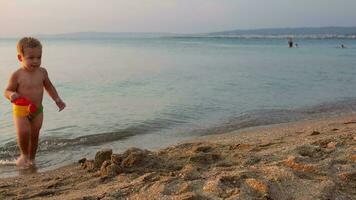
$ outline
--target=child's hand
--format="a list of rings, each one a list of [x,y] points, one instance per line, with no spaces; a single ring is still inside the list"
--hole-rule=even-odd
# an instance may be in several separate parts
[[[60,99],[59,99],[55,101],[57,106],[58,106],[59,110],[59,112],[63,110],[66,106],[66,104]]]
[[[21,95],[16,92],[13,92],[10,96],[10,101],[13,102],[21,96]]]

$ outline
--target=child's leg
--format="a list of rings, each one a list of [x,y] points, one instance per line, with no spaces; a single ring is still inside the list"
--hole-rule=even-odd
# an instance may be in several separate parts
[[[18,160],[17,161],[17,165],[22,166],[26,166],[29,158],[29,145],[30,127],[30,123],[27,117],[22,117],[14,116],[13,118],[17,133],[17,138],[18,144],[20,151],[20,156]]]
[[[29,159],[30,159],[32,163],[35,159],[37,148],[38,147],[39,133],[42,126],[43,118],[43,113],[41,113],[31,120],[31,130],[30,135],[29,152]]]

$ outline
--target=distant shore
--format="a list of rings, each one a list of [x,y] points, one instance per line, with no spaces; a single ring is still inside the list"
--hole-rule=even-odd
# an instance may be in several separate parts
[[[314,120],[287,123],[245,131],[235,131],[228,133],[201,137],[197,140],[187,141],[155,152],[134,148],[129,149],[122,154],[111,154],[110,150],[98,152],[96,158],[81,159],[81,164],[77,163],[54,170],[42,173],[24,175],[16,177],[0,179],[0,199],[25,199],[29,198],[42,199],[287,199],[356,199],[356,173],[356,115],[347,115],[339,117],[333,117]]]

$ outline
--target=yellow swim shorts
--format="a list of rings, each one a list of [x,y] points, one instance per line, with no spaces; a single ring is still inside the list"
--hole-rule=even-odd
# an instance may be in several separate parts
[[[24,117],[28,116],[30,113],[29,106],[21,106],[13,104],[13,113],[15,116]]]

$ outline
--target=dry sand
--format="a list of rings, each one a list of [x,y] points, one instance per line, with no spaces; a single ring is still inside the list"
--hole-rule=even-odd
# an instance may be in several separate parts
[[[129,149],[122,154],[115,154],[108,150],[99,151],[93,160],[82,159],[79,163],[48,172],[19,176],[0,180],[0,199],[149,199],[183,199],[187,200],[202,199],[260,199],[289,200],[296,199],[304,200],[325,199],[345,200],[356,199],[356,115],[346,116],[284,124],[276,126],[258,128],[254,130],[202,137],[198,140],[185,142],[154,152],[135,148]]]

